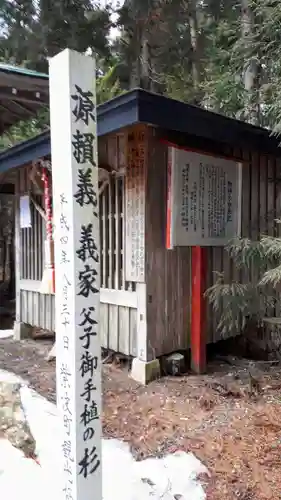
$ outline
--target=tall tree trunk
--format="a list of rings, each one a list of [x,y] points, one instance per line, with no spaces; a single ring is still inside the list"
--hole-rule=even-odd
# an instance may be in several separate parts
[[[244,66],[244,86],[246,91],[245,114],[245,119],[249,122],[256,125],[260,124],[259,88],[260,66],[256,58],[252,57],[251,53],[254,31],[254,16],[250,6],[250,0],[241,0],[241,5],[242,9],[241,16],[241,30],[243,45],[245,49],[244,53],[246,58]]]
[[[141,56],[141,87],[145,89],[146,90],[152,90],[151,79],[151,69],[150,52],[150,48],[148,40],[145,32],[144,31],[142,39]]]
[[[189,0],[188,3],[185,3],[185,7],[188,11],[191,44],[192,48],[192,70],[194,93],[194,104],[200,104],[201,100],[200,84],[202,80],[201,54],[200,45],[198,25],[197,6],[197,0]]]
[[[130,88],[141,87],[141,56],[142,34],[142,30],[141,23],[136,19],[135,27],[135,31],[133,41],[134,50],[133,51],[133,56],[131,72],[130,77]]]

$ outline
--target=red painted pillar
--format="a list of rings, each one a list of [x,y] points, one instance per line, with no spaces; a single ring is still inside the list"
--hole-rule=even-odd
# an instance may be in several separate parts
[[[199,373],[204,373],[206,369],[206,302],[204,296],[206,289],[207,256],[207,248],[196,246],[192,248],[192,282],[191,315],[191,367],[194,372]]]
[[[46,243],[47,247],[47,252],[45,252],[45,260],[46,258],[45,266],[48,273],[49,286],[53,293],[55,293],[55,278],[54,259],[53,250],[54,252],[53,231],[52,208],[51,202],[50,181],[47,168],[43,166],[42,171],[42,178],[44,186],[44,202],[46,217],[47,218],[46,225],[46,237],[47,239]]]

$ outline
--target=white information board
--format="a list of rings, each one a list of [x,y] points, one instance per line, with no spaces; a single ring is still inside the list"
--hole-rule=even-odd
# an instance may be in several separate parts
[[[240,235],[241,223],[241,198],[242,170],[241,164],[231,160],[206,155],[171,147],[169,151],[168,178],[167,243],[168,249],[177,246],[225,246],[231,238]]]
[[[31,218],[30,201],[30,197],[27,195],[25,195],[20,197],[20,228],[31,228],[32,224],[31,223]]]
[[[99,208],[96,117],[95,60],[67,49],[50,60],[51,152],[52,156],[54,232],[55,246],[55,263],[56,349],[57,403],[62,432],[60,447],[61,458],[62,500],[102,500],[101,453],[101,359],[99,330],[100,278]]]

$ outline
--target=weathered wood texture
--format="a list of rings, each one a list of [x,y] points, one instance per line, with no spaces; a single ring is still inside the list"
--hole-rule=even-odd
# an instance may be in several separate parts
[[[151,349],[151,355],[158,355],[189,347],[190,325],[191,271],[191,257],[190,248],[176,248],[172,250],[165,250],[166,206],[167,180],[167,145],[160,141],[162,132],[150,129],[148,143],[149,156],[147,178],[146,232],[147,314],[148,341]],[[280,215],[281,208],[280,183],[275,181],[281,177],[281,169],[280,160],[253,152],[238,150],[232,150],[222,147],[220,154],[235,159],[243,164],[242,175],[242,236],[254,238],[263,233],[273,234],[274,219]],[[217,273],[224,273],[226,282],[233,280],[247,280],[247,275],[238,271],[224,248],[216,247],[207,248],[208,258],[207,287],[211,286],[216,280]],[[219,314],[217,314],[207,305],[207,343],[220,341],[222,337],[217,327]],[[192,142],[187,140],[183,143],[181,139],[180,145],[191,149],[195,148]]]
[[[54,332],[55,330],[55,295],[42,294],[39,292],[21,289],[20,312],[20,321],[27,324],[32,326],[42,328]]]
[[[190,271],[191,253],[190,248],[176,248],[172,250],[165,249],[167,182],[167,156],[168,148],[157,139],[153,129],[148,129],[148,155],[146,221],[146,273],[147,295],[147,322],[148,350],[151,357],[169,353],[179,349],[186,349],[189,345],[190,319],[191,275]]]
[[[124,175],[126,160],[126,134],[120,134],[103,139],[99,146],[99,159],[101,166],[114,168],[115,173],[109,176],[106,171],[100,183],[100,218],[101,260],[101,331],[102,347],[119,351],[127,355],[135,355],[136,351],[137,306],[136,289],[136,283],[125,281],[125,226],[124,222],[125,206],[125,190]],[[45,222],[31,202],[32,228],[20,229],[19,224],[19,196],[31,193],[41,207],[43,202],[41,195],[34,193],[34,186],[29,178],[30,165],[17,170],[16,195],[17,202],[16,219],[16,237],[18,252],[18,266],[20,278],[17,282],[17,321],[53,331],[55,330],[55,303],[54,296],[39,293],[44,266],[44,252]]]
[[[120,352],[126,355],[136,356],[137,348],[137,309],[110,304],[101,303],[100,318],[100,325],[101,345],[116,352]]]

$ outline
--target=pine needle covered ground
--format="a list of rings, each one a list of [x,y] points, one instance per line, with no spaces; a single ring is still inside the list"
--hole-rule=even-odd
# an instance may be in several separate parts
[[[234,499],[251,500],[280,499],[281,483],[281,410],[280,383],[281,367],[267,362],[250,362],[246,360],[236,361],[232,366],[217,360],[209,365],[209,373],[204,376],[189,375],[178,378],[166,377],[142,388],[129,378],[127,369],[117,364],[104,365],[103,388],[103,424],[105,436],[122,439],[130,443],[135,454],[140,459],[152,455],[160,456],[164,453],[179,449],[192,452],[208,467],[212,478],[201,477],[209,500]],[[50,400],[55,402],[55,365],[44,360],[50,347],[50,343],[30,340],[19,343],[4,339],[0,343],[0,367],[13,372],[28,380],[35,389]],[[249,379],[249,368],[253,377]]]

